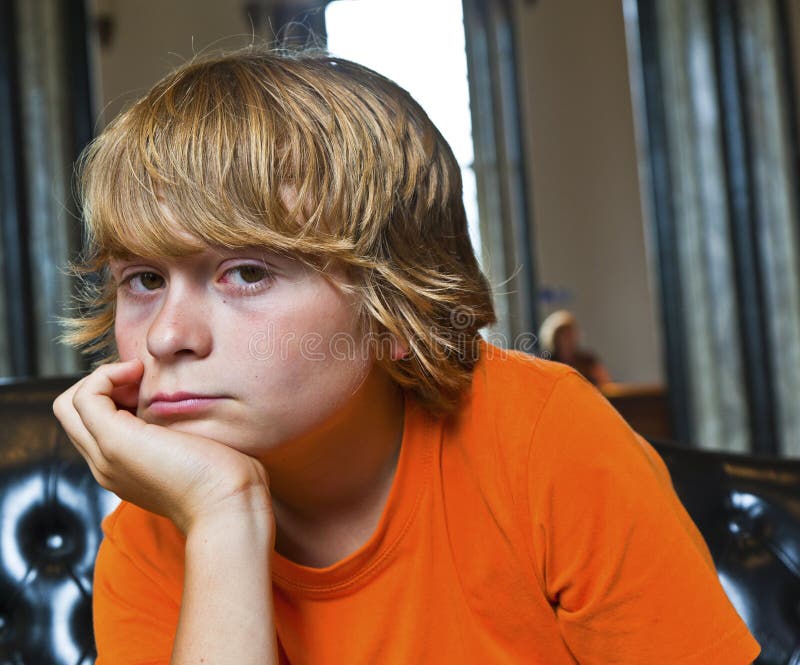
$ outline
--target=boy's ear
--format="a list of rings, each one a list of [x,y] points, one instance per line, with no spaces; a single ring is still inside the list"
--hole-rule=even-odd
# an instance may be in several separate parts
[[[409,350],[407,344],[400,340],[396,337],[393,337],[392,345],[391,356],[392,361],[398,361],[407,358],[409,355]]]

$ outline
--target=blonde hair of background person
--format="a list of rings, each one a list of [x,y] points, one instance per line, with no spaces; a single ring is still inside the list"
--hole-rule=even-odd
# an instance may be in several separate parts
[[[89,251],[79,271],[98,271],[101,283],[85,282],[80,315],[70,320],[67,339],[109,359],[55,401],[54,410],[99,482],[124,500],[105,521],[93,592],[99,665],[151,662],[233,664],[379,662],[618,662],[622,663],[749,662],[759,650],[720,588],[706,547],[675,496],[662,461],[573,370],[483,343],[477,331],[495,320],[490,293],[468,240],[458,165],[445,142],[418,105],[401,88],[362,66],[320,54],[281,54],[250,50],[195,59],[168,76],[109,126],[84,154],[81,183]]]

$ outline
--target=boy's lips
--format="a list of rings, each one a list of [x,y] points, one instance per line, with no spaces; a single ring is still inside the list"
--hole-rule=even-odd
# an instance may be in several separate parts
[[[147,401],[147,408],[152,414],[162,416],[184,415],[197,413],[210,407],[228,396],[222,395],[213,395],[184,392],[174,393],[157,393]]]

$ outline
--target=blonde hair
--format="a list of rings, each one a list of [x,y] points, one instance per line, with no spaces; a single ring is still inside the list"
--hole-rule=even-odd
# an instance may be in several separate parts
[[[556,338],[559,331],[567,327],[576,326],[577,320],[573,314],[567,310],[557,310],[549,315],[541,324],[539,332],[539,341],[542,351],[553,356],[556,351]]]
[[[450,148],[419,105],[397,84],[360,65],[320,53],[282,53],[253,49],[202,57],[186,63],[154,86],[148,94],[115,119],[85,151],[79,165],[79,185],[87,233],[87,252],[77,269],[83,275],[100,273],[100,280],[85,279],[80,300],[81,315],[67,320],[67,342],[112,357],[115,291],[108,274],[108,260],[115,255],[178,256],[196,252],[202,244],[226,247],[260,246],[295,256],[322,271],[334,261],[348,268],[348,287],[356,291],[365,332],[392,335],[410,348],[409,357],[395,362],[381,354],[377,359],[399,385],[414,391],[432,412],[451,411],[468,383],[479,352],[479,329],[496,321],[489,286],[477,263],[469,238],[462,199],[460,170]]]

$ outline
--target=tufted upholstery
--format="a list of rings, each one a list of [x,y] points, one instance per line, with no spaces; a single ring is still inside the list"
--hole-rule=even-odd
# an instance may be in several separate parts
[[[91,619],[91,599],[93,566],[101,535],[99,521],[115,506],[116,498],[98,486],[53,417],[51,403],[55,396],[70,384],[70,380],[39,380],[34,383],[0,385],[0,665],[91,665],[95,657]]]
[[[116,498],[98,486],[52,416],[51,402],[72,380],[53,380],[0,385],[0,665],[90,665],[94,660],[90,603],[93,565],[100,538],[99,522],[116,504]],[[800,665],[800,461],[768,460],[699,451],[664,443],[654,444],[668,465],[677,491],[707,541],[727,593],[763,648],[757,665]]]
[[[694,450],[656,442],[656,448],[668,465],[676,491],[706,540],[716,564],[720,579],[730,599],[762,647],[757,665],[800,665],[800,460],[764,459]]]

